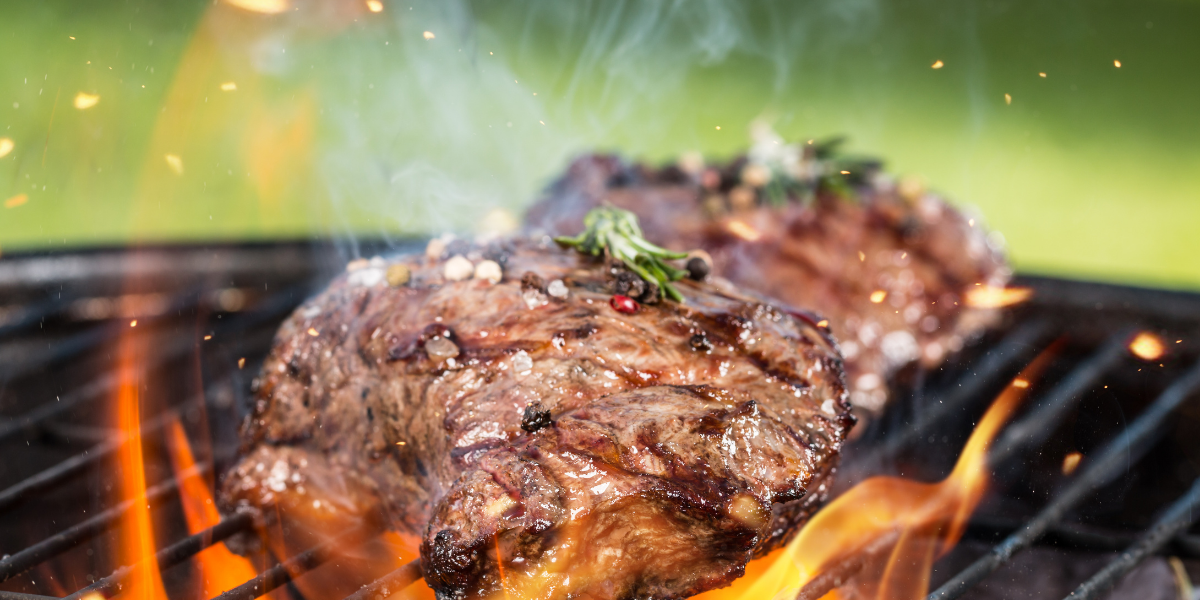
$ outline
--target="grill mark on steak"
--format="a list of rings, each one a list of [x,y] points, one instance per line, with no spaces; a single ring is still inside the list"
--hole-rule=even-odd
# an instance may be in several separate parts
[[[821,501],[840,446],[852,424],[836,347],[821,329],[737,292],[720,280],[679,283],[687,304],[665,302],[625,315],[609,308],[604,263],[549,245],[517,241],[481,249],[460,248],[466,257],[507,256],[506,278],[496,285],[478,280],[443,282],[441,261],[421,256],[400,258],[413,274],[408,288],[364,287],[343,276],[284,323],[257,385],[255,410],[243,429],[245,456],[222,481],[221,503],[225,510],[257,510],[265,532],[286,531],[294,550],[320,537],[323,524],[340,530],[359,522],[386,524],[420,539],[424,576],[441,598],[489,598],[500,592],[499,566],[502,562],[510,593],[521,597],[679,598],[724,585],[743,572],[745,562],[783,544]],[[523,295],[534,281],[564,280],[569,295],[531,308]],[[452,340],[459,354],[434,361],[422,347],[433,339]]]

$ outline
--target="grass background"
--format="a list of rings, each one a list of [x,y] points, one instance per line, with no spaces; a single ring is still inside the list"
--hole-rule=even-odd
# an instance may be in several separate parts
[[[976,211],[1005,236],[1016,267],[1029,272],[1200,290],[1200,3],[1193,0],[1100,0],[1045,3],[1032,0],[881,1],[873,0],[590,2],[479,1],[385,2],[379,14],[357,0],[291,0],[283,14],[266,15],[211,1],[23,0],[0,4],[0,131],[16,145],[0,162],[0,201],[25,193],[26,203],[0,210],[0,251],[149,242],[350,235],[395,236],[477,228],[491,206],[519,211],[573,154],[598,147],[658,161],[692,149],[723,157],[746,147],[750,122],[764,118],[789,140],[847,134],[852,151],[884,158],[893,172],[916,177]],[[79,91],[101,96],[96,106],[81,111],[72,104]],[[164,158],[179,156],[179,173]]]

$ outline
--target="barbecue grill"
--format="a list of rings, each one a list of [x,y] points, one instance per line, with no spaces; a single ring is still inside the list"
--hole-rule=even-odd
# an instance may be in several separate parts
[[[179,418],[201,451],[195,469],[211,479],[229,467],[237,449],[236,428],[246,412],[251,383],[282,319],[356,256],[416,249],[420,243],[303,243],[145,248],[6,256],[0,269],[0,411],[0,552],[0,600],[42,600],[118,594],[131,569],[109,553],[115,526],[134,504],[112,493],[116,454],[126,437],[106,425],[110,397],[117,382],[111,347],[134,327],[154,351],[136,368],[143,400],[142,440],[148,449],[146,499],[156,517],[157,561],[169,590],[193,589],[188,561],[205,548],[253,528],[248,515],[232,515],[205,531],[189,536],[176,501],[181,482],[158,451],[167,422]],[[944,475],[989,402],[1034,355],[1059,340],[1054,362],[1023,409],[995,442],[989,459],[996,478],[987,500],[971,519],[964,542],[936,564],[929,600],[976,597],[1014,572],[1025,549],[1088,565],[1079,579],[1059,582],[1075,598],[1099,598],[1151,556],[1171,556],[1185,569],[1200,558],[1200,535],[1189,534],[1200,498],[1200,453],[1194,414],[1200,388],[1200,295],[1036,277],[1020,277],[1016,283],[1034,289],[1032,300],[1007,312],[1003,326],[975,341],[937,370],[908,369],[896,380],[888,412],[864,426],[845,452],[839,487],[882,472],[930,481]],[[258,556],[259,575],[220,596],[221,600],[249,600],[271,592],[303,598],[292,582],[338,557],[332,541],[289,556]],[[421,577],[415,561],[376,581],[362,581],[352,600],[384,598]],[[1130,342],[1139,331],[1154,334],[1166,350],[1152,361],[1130,353]],[[818,599],[855,567],[812,582],[800,595]]]

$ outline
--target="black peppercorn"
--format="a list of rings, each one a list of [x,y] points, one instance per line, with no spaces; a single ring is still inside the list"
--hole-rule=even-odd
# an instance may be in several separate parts
[[[521,423],[521,428],[528,433],[532,433],[549,426],[552,425],[551,415],[549,411],[542,408],[541,403],[535,402],[526,407],[523,416]]]
[[[686,262],[686,268],[690,278],[697,281],[701,281],[705,279],[711,270],[709,263],[699,256],[694,256]]]

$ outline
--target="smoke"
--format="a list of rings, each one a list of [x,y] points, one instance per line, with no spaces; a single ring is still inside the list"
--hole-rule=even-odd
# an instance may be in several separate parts
[[[261,68],[296,88],[312,90],[320,110],[316,168],[333,210],[321,211],[332,233],[384,236],[479,230],[490,209],[501,206],[515,216],[573,155],[593,149],[614,149],[631,156],[660,159],[693,149],[730,152],[746,146],[748,122],[776,109],[813,37],[814,54],[828,51],[829,36],[814,36],[814,28],[839,27],[836,46],[864,43],[878,26],[879,11],[874,0],[825,1],[796,4],[715,0],[572,2],[469,2],[455,1],[388,3],[382,14],[359,13],[351,26],[330,36],[277,33],[263,43]]]

